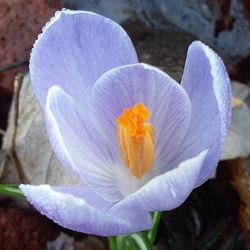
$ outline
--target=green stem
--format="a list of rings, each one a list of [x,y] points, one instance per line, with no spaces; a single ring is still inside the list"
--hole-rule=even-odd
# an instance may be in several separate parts
[[[24,196],[20,189],[19,189],[17,184],[0,184],[0,193],[5,193],[3,194],[14,196],[20,198],[24,198]]]
[[[153,247],[153,246],[155,242],[156,237],[159,225],[162,213],[160,212],[154,212],[152,218],[153,222],[153,226],[151,230],[148,231],[148,237],[152,247]]]
[[[116,244],[116,237],[114,236],[110,236],[112,237],[108,237],[109,249],[110,250],[116,250],[117,249]]]

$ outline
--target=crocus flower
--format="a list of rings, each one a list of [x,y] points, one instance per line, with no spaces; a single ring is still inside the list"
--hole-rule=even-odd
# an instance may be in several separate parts
[[[19,185],[22,191],[30,203],[43,214],[62,226],[76,231],[105,236],[124,234],[150,229],[152,223],[150,212],[174,209],[184,202],[193,189],[206,181],[214,171],[219,160],[225,138],[230,124],[231,100],[230,82],[222,61],[210,48],[198,41],[193,42],[189,47],[181,84],[177,83],[165,73],[155,67],[139,62],[134,48],[126,32],[116,23],[104,17],[90,12],[64,10],[59,12],[46,26],[36,42],[32,51],[30,62],[30,73],[35,93],[44,111],[48,135],[54,151],[61,163],[81,181],[82,186]]]

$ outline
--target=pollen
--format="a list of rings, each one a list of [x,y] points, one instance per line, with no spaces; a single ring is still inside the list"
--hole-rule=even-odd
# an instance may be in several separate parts
[[[142,103],[137,103],[131,108],[124,109],[122,114],[116,119],[117,125],[117,130],[118,142],[121,154],[124,162],[126,166],[130,171],[136,178],[140,179],[149,171],[152,166],[154,161],[155,143],[155,134],[154,127],[150,122],[146,122],[150,117],[150,112],[148,108]]]

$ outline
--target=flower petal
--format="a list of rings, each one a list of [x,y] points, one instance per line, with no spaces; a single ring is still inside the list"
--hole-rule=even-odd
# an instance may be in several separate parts
[[[90,108],[82,112],[79,106],[73,99],[58,86],[54,86],[50,88],[48,95],[45,112],[47,129],[50,141],[57,156],[64,166],[69,168],[72,172],[82,179],[88,185],[95,189],[96,192],[102,194],[103,198],[113,201],[119,200],[123,197],[118,190],[116,181],[114,178],[112,167],[114,162],[113,156],[108,141],[104,140],[103,133],[97,127],[98,125],[92,113]]]
[[[148,229],[151,227],[151,220],[149,214],[136,211],[127,211],[126,217],[119,217],[114,213],[110,213],[108,209],[114,204],[105,201],[97,196],[86,187],[52,187],[48,185],[33,186],[31,185],[20,185],[20,188],[30,203],[41,213],[62,226],[70,229],[76,231],[103,236],[126,234]],[[126,216],[124,212],[122,216]]]
[[[93,13],[84,11],[77,11],[63,10],[56,13],[55,17],[46,25],[33,48],[30,60],[30,65],[31,79],[38,99],[44,108],[48,89],[54,85],[58,85],[72,96],[78,98],[79,102],[84,102],[87,100],[93,84],[103,73],[112,68],[127,64],[137,63],[137,58],[136,53],[130,39],[124,30],[116,23],[109,19]]]
[[[203,162],[207,154],[207,151],[202,151],[200,154],[193,158],[187,160],[183,162],[176,168],[156,177],[143,186],[143,187],[136,192],[128,196],[111,208],[111,211],[115,212],[116,210],[120,210],[121,208],[129,210],[134,208],[140,209],[143,211],[165,211],[173,209],[177,207],[182,204],[194,188],[200,172],[202,168]]]
[[[231,97],[230,82],[223,63],[221,59],[209,48],[200,42],[193,42],[190,46],[188,52],[183,76],[181,84],[188,94],[191,101],[192,111],[191,123],[188,131],[175,157],[179,162],[194,156],[201,150],[208,148],[209,151],[200,175],[197,185],[201,184],[208,179],[213,172],[218,162],[226,135],[230,124],[231,112]]]
[[[157,162],[155,162],[157,174],[161,173],[168,169],[168,161],[174,154],[186,133],[189,125],[190,115],[190,102],[188,97],[183,89],[176,82],[163,72],[156,68],[146,64],[135,64],[121,67],[111,70],[101,76],[93,87],[92,96],[92,104],[96,108],[97,116],[106,131],[110,131],[109,134],[110,142],[114,143],[114,147],[119,150],[117,143],[117,129],[116,118],[121,115],[124,109],[131,107],[140,102],[144,103],[151,113],[150,121],[154,126],[156,135],[155,138],[156,149],[155,158]]]

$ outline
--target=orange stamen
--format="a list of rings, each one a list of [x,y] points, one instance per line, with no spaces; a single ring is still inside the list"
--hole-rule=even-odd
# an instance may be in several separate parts
[[[123,160],[125,164],[134,176],[139,179],[150,170],[151,166],[153,165],[154,159],[155,144],[154,139],[154,128],[152,124],[144,121],[150,119],[150,112],[148,108],[142,103],[136,103],[133,108],[128,108],[124,110],[121,116],[116,119],[117,123],[117,130],[118,140],[119,146]]]

